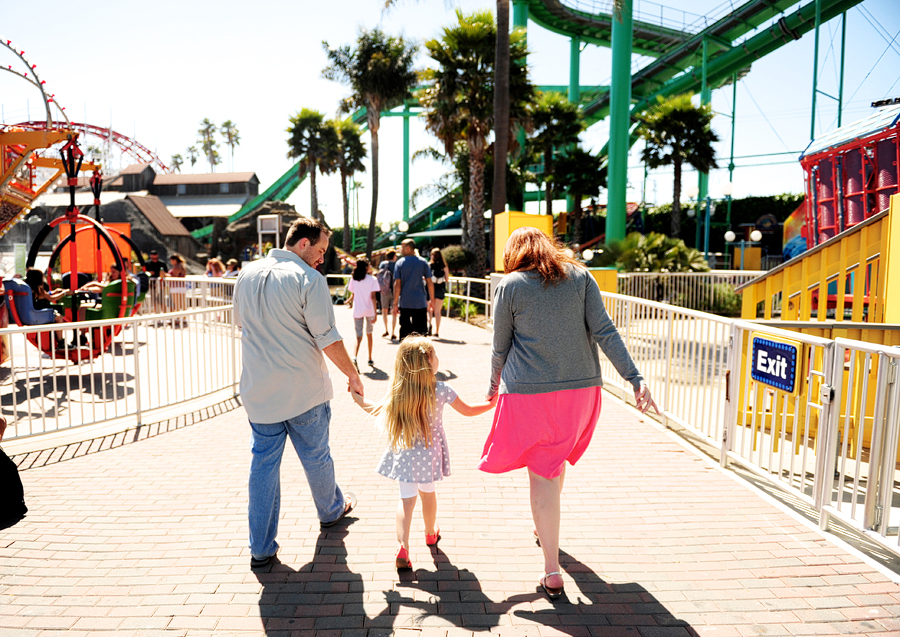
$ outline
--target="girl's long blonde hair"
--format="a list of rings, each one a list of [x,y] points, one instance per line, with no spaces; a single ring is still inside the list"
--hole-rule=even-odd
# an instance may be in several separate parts
[[[408,337],[400,345],[396,355],[389,393],[375,408],[373,413],[381,417],[392,448],[399,450],[413,448],[420,439],[428,446],[432,445],[431,427],[430,423],[435,409],[436,381],[432,367],[431,358],[434,354],[433,344],[425,337]]]

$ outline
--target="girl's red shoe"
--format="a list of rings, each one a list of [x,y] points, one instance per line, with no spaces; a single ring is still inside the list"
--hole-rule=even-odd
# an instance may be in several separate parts
[[[412,569],[412,565],[409,557],[409,553],[407,549],[401,546],[397,554],[395,562],[397,569]]]
[[[431,546],[435,546],[441,538],[440,532],[440,528],[436,528],[434,535],[430,535],[426,533],[426,545]]]

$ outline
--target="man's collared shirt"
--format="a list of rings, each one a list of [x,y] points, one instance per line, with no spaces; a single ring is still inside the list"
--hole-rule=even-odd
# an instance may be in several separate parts
[[[235,284],[234,297],[235,322],[243,327],[242,341],[243,369],[240,385],[242,399],[250,420],[257,424],[276,423],[295,417],[333,398],[333,389],[322,350],[342,338],[336,328],[331,298],[325,277],[292,252],[282,249],[272,249],[266,257],[243,268]]]
[[[425,285],[425,281],[431,279],[432,273],[427,261],[423,258],[415,255],[401,257],[396,263],[394,273],[395,280],[400,280],[401,284],[400,297],[398,307],[402,309],[423,309],[427,307],[428,301]]]

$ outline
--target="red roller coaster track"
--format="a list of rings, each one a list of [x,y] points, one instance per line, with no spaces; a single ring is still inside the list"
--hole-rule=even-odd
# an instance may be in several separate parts
[[[167,173],[173,172],[155,153],[135,140],[128,137],[109,128],[83,123],[57,121],[51,121],[51,128],[69,129],[81,132],[112,142],[124,152],[132,157],[140,163],[151,163],[158,172]],[[9,126],[35,130],[47,129],[47,122],[41,121],[30,121],[11,125]]]

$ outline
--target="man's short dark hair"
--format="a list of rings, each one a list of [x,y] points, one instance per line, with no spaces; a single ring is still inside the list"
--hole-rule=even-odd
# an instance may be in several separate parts
[[[299,218],[290,225],[285,241],[286,247],[291,247],[298,243],[301,239],[306,238],[313,245],[317,244],[323,232],[327,238],[333,233],[319,221],[307,218]]]
[[[415,240],[411,239],[407,238],[409,239],[404,239],[401,243],[401,245],[410,247],[411,249],[415,250],[416,246],[416,244]]]
[[[397,255],[395,254],[397,253],[392,250],[386,254],[388,260],[391,261],[395,260]]]

